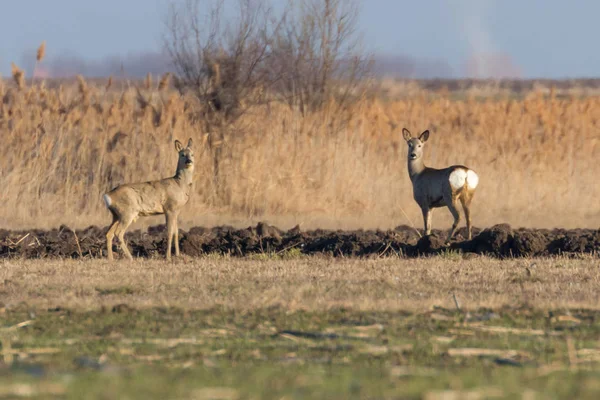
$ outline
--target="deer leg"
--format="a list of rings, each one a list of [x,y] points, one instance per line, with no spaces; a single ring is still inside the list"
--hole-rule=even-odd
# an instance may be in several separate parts
[[[166,213],[165,215],[166,219],[167,231],[167,247],[166,258],[167,260],[171,260],[172,241],[175,234],[174,229],[175,229],[176,219],[176,215],[172,213]]]
[[[465,215],[466,223],[468,234],[468,240],[472,240],[472,228],[470,212],[470,205],[472,197],[471,195],[466,193],[462,196],[461,197],[461,202]]]
[[[173,216],[174,222],[174,235],[175,249],[175,253],[176,257],[179,257],[180,256],[178,228],[178,216],[177,214]]]
[[[116,234],[119,240],[122,250],[126,257],[132,260],[133,258],[128,248],[124,238],[124,235],[127,229],[135,219],[135,215],[130,215],[126,218],[122,218],[119,224],[117,229]]]
[[[431,234],[431,228],[432,212],[433,210],[427,207],[423,207],[422,209],[424,224],[424,236],[427,236]]]
[[[454,218],[454,222],[450,231],[446,242],[449,243],[456,230],[460,221],[460,214],[457,207],[455,198],[452,198],[452,201],[448,203],[448,207]]]
[[[107,256],[108,260],[113,260],[113,257],[112,244],[115,233],[115,230],[118,228],[119,222],[118,218],[114,215],[113,216],[113,220],[106,234],[107,246]]]
[[[431,234],[432,226],[432,221],[433,209],[429,209],[428,211],[426,225],[427,223],[427,235],[429,235]]]

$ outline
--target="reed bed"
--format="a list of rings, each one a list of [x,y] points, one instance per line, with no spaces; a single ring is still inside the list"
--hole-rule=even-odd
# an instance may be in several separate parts
[[[148,77],[136,87],[121,82],[76,80],[52,86],[44,82],[26,83],[18,67],[14,66],[15,81],[0,80],[0,201],[0,226],[12,229],[49,228],[64,224],[77,228],[94,224],[106,226],[111,219],[100,198],[104,192],[122,183],[163,178],[174,174],[176,161],[173,139],[194,139],[197,163],[193,197],[180,218],[182,228],[198,225],[246,225],[263,219],[284,229],[300,223],[302,228],[389,228],[403,224],[422,226],[420,211],[414,201],[406,166],[406,149],[400,130],[405,126],[415,135],[428,128],[432,133],[425,152],[426,164],[435,168],[462,163],[477,171],[481,179],[472,207],[474,225],[482,227],[500,223],[539,228],[600,226],[600,97],[557,96],[555,92],[532,91],[521,99],[505,94],[483,98],[470,94],[460,97],[443,92],[433,94],[413,89],[411,95],[391,100],[375,95],[342,110],[333,102],[314,114],[304,115],[276,102],[252,109],[224,129],[216,128],[201,118],[202,108],[192,96],[183,96],[170,87],[169,77]],[[444,209],[434,212],[434,228],[450,226],[450,213]],[[149,218],[136,225],[162,223],[162,218]]]

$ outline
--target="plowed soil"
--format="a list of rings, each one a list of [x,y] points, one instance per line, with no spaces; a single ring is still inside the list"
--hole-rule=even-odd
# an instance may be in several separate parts
[[[263,222],[256,226],[240,229],[224,226],[211,228],[195,227],[180,233],[180,247],[183,254],[197,256],[212,253],[242,256],[253,254],[285,254],[289,252],[308,254],[327,254],[335,257],[342,256],[383,256],[395,254],[410,257],[440,253],[450,250],[487,255],[501,258],[557,255],[600,254],[600,230],[586,229],[553,229],[512,229],[509,225],[501,224],[483,230],[474,228],[472,240],[465,240],[466,229],[460,229],[448,246],[443,245],[447,231],[436,230],[429,237],[421,237],[415,229],[404,225],[388,231],[374,230],[337,231],[323,230],[301,231],[298,226],[285,232]],[[105,228],[93,226],[75,231],[65,226],[56,229],[50,230],[14,231],[0,230],[0,258],[45,258],[49,257],[72,258],[96,258],[106,256]],[[163,256],[166,248],[164,225],[151,227],[146,231],[137,230],[125,235],[133,255],[139,257]],[[112,246],[117,251],[117,240]]]

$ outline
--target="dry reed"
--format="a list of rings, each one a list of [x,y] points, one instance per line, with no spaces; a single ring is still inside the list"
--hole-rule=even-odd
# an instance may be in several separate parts
[[[32,78],[35,79],[36,77],[39,64],[42,62],[45,56],[46,52],[46,41],[43,41],[39,47],[38,47],[36,55],[36,59],[33,71]]]
[[[39,63],[40,62],[44,59],[46,51],[46,43],[44,40],[41,45],[39,47],[37,51],[36,57],[36,61]]]
[[[167,72],[162,76],[160,81],[159,82],[158,89],[159,91],[163,91],[167,89],[168,88],[171,75],[171,74]]]
[[[12,63],[11,64],[11,73],[14,80],[19,90],[22,90],[25,86],[25,75],[24,71],[19,68],[16,64]]]
[[[152,89],[152,76],[149,72],[146,76],[144,83],[146,89],[148,90]]]
[[[0,98],[10,99],[0,103],[0,132],[4,141],[0,152],[1,226],[7,228],[54,227],[64,223],[74,228],[95,224],[106,225],[111,219],[100,199],[103,192],[119,184],[171,176],[177,160],[172,140],[192,137],[198,145],[194,196],[181,215],[182,227],[225,223],[239,226],[265,219],[284,228],[300,223],[301,227],[352,228],[387,228],[402,224],[421,225],[420,211],[414,201],[406,166],[406,149],[399,130],[403,125],[415,133],[429,128],[432,133],[425,155],[427,164],[434,167],[465,163],[477,171],[482,179],[472,207],[474,225],[481,227],[503,222],[518,226],[551,227],[598,227],[600,223],[600,188],[598,184],[600,148],[597,123],[600,118],[600,97],[567,97],[534,93],[521,100],[502,96],[498,99],[478,99],[469,96],[454,101],[444,94],[433,95],[417,92],[408,98],[394,101],[366,100],[342,112],[333,104],[308,117],[276,103],[247,112],[228,129],[217,153],[214,140],[201,147],[203,134],[213,133],[198,115],[198,103],[194,98],[167,91],[164,96],[149,96],[150,107],[139,104],[135,88],[104,92],[80,77],[77,83],[49,89],[38,86],[7,96],[10,89],[0,87]],[[434,212],[434,227],[448,227],[452,219],[446,209]],[[23,72],[13,65],[13,77],[19,86]],[[162,223],[162,218],[149,218],[140,223]]]
[[[82,75],[77,75],[77,79],[78,89],[82,99],[81,103],[86,107],[89,103],[91,94],[89,88],[88,90],[88,85]]]

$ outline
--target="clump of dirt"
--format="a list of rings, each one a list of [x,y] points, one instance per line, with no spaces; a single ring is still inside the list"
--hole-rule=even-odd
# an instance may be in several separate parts
[[[444,242],[448,231],[434,230],[430,236],[421,237],[422,231],[408,226],[399,226],[392,230],[363,230],[345,231],[321,230],[303,231],[297,226],[285,232],[266,223],[262,222],[239,230],[227,225],[212,228],[194,227],[187,231],[180,231],[180,248],[183,254],[194,256],[212,253],[242,256],[259,253],[270,254],[280,254],[290,249],[297,249],[304,254],[324,254],[336,257],[357,257],[390,255],[394,254],[411,257],[439,253],[447,249],[468,253],[486,254],[497,257],[525,257],[561,254],[600,254],[600,230],[582,229],[565,230],[561,229],[547,230],[525,229],[514,230],[507,224],[496,225],[483,230],[473,227],[473,240],[467,240],[467,231],[463,226],[448,245]],[[56,229],[48,230],[14,231],[0,230],[0,257],[41,258],[53,257],[70,258],[94,258],[106,256],[106,227],[91,226],[85,229],[75,231],[64,225]],[[144,231],[138,230],[127,233],[126,239],[134,257],[163,257],[166,250],[166,232],[163,224]],[[118,250],[116,239],[112,250]]]
[[[547,237],[543,232],[532,230],[525,230],[521,231],[514,232],[514,254],[518,256],[535,256],[543,254],[545,252],[548,241]]]
[[[416,245],[416,249],[418,254],[433,254],[438,253],[446,248],[446,242],[447,234],[441,234],[437,232],[432,232],[432,234],[427,236],[420,238]]]
[[[588,253],[597,252],[600,250],[600,229],[596,231],[583,229],[576,229],[572,230],[554,230],[551,240],[548,246],[548,252],[551,254]]]

